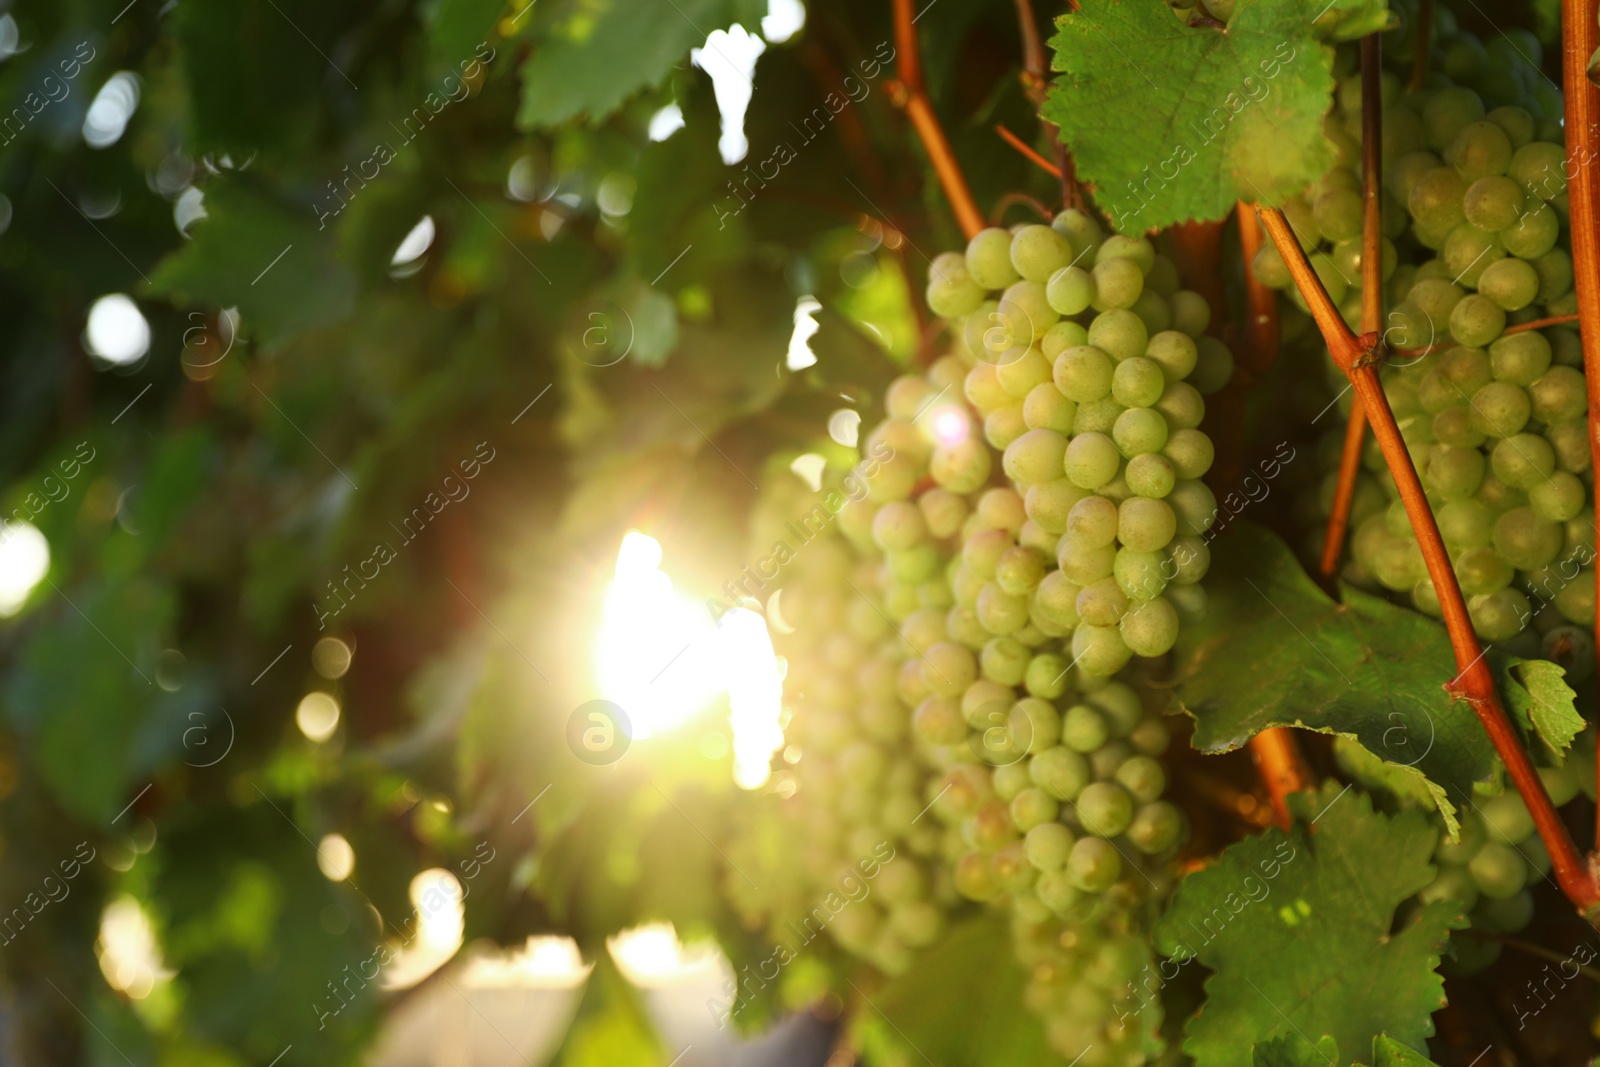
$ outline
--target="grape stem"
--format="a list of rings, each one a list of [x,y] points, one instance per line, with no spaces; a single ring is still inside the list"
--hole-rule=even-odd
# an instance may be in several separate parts
[[[1293,817],[1286,800],[1290,794],[1311,789],[1314,785],[1304,761],[1297,741],[1289,727],[1269,727],[1257,733],[1250,739],[1249,746],[1258,770],[1270,796],[1276,823],[1280,829],[1287,830],[1292,826]]]
[[[1075,178],[1075,169],[1071,157],[1061,140],[1058,126],[1043,117],[1042,110],[1048,87],[1047,65],[1031,0],[1015,0],[1023,50],[1023,71],[1021,78],[1024,91],[1038,112],[1041,131],[1052,146],[1056,157],[1056,165],[1052,172],[1060,181],[1063,208],[1083,208],[1082,197]]]
[[[919,43],[914,22],[913,0],[892,0],[897,57],[896,76],[887,85],[891,101],[905,111],[921,141],[964,235],[969,240],[984,228],[984,219],[975,202],[964,175],[928,98],[923,83]]]
[[[1424,87],[1428,76],[1431,45],[1433,0],[1419,0],[1414,44],[1411,89],[1416,92]]]
[[[1045,171],[1058,178],[1063,177],[1063,172],[1060,167],[1046,159],[1015,134],[1002,124],[996,124],[995,129],[999,136],[1026,158]]]
[[[1507,335],[1564,324],[1578,322],[1581,317],[1578,313],[1556,316],[1509,326],[1502,332]]]
[[[1567,160],[1577,163],[1563,165],[1568,178],[1571,248],[1580,321],[1588,327],[1580,332],[1588,399],[1588,422],[1591,457],[1600,464],[1600,441],[1596,437],[1596,420],[1600,418],[1600,275],[1600,213],[1600,170],[1596,170],[1600,148],[1600,91],[1588,77],[1588,63],[1600,41],[1595,0],[1562,0],[1563,47],[1563,76]],[[1600,493],[1595,493],[1595,521],[1600,525]],[[1596,822],[1596,847],[1600,850],[1600,819]],[[1596,613],[1596,634],[1600,636],[1600,613]],[[1600,567],[1595,568],[1596,582],[1600,592]]]
[[[1247,315],[1245,352],[1251,370],[1258,380],[1276,363],[1280,341],[1279,309],[1277,292],[1260,282],[1253,270],[1254,259],[1264,241],[1264,233],[1251,206],[1241,201],[1237,213],[1241,249],[1245,270]]]
[[[1363,37],[1360,43],[1362,102],[1362,152],[1363,174],[1362,291],[1361,329],[1364,334],[1382,337],[1382,172],[1381,46],[1378,32]],[[1367,418],[1365,407],[1357,397],[1351,407],[1343,443],[1337,480],[1320,563],[1321,574],[1329,578],[1337,574],[1360,470]]]
[[[1037,199],[1025,193],[1013,191],[1001,196],[991,211],[989,218],[990,226],[1002,227],[1005,212],[1011,207],[1018,204],[1026,206],[1041,218],[1046,225],[1055,217],[1049,207]]]
[[[1280,252],[1337,365],[1349,379],[1368,416],[1410,522],[1435,589],[1459,673],[1444,685],[1448,694],[1469,705],[1485,729],[1528,808],[1551,861],[1559,888],[1591,922],[1600,909],[1600,888],[1562,822],[1501,703],[1490,668],[1476,636],[1447,551],[1413,463],[1383,389],[1374,357],[1380,338],[1370,334],[1358,339],[1347,327],[1297,241],[1281,210],[1260,207],[1262,222]]]

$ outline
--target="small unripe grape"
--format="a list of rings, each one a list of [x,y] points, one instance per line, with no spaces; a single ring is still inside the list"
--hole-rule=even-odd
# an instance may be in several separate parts
[[[1519,507],[1506,512],[1496,521],[1493,538],[1494,547],[1503,558],[1519,570],[1532,571],[1544,566],[1556,557],[1562,547],[1562,528],[1554,523],[1541,519],[1528,507]]]
[[[1049,533],[1058,534],[1065,532],[1071,509],[1087,495],[1087,491],[1078,487],[1064,477],[1045,482],[1031,484],[1024,498],[1027,517]]]
[[[1164,500],[1135,497],[1123,502],[1118,509],[1117,537],[1123,545],[1136,551],[1153,552],[1165,547],[1172,539],[1177,529],[1177,518],[1172,507]]]
[[[1140,551],[1125,547],[1117,550],[1113,568],[1113,576],[1121,589],[1132,600],[1144,601],[1156,599],[1164,592],[1169,580],[1170,561],[1165,553],[1158,551]]]
[[[874,518],[872,526],[873,537],[878,546],[886,551],[909,549],[923,541],[928,535],[927,525],[922,512],[917,505],[906,501],[896,501],[884,505]]]
[[[1143,237],[1130,237],[1118,234],[1113,234],[1101,243],[1096,255],[1096,264],[1115,258],[1128,258],[1137,263],[1143,272],[1147,273],[1153,269],[1156,255],[1154,247],[1148,239]]]
[[[1067,398],[1079,404],[1093,402],[1111,394],[1114,378],[1114,362],[1105,352],[1091,345],[1082,345],[1067,349],[1057,356],[1053,366],[1053,380],[1058,390]]]
[[[1481,387],[1471,395],[1471,426],[1491,438],[1504,438],[1513,436],[1520,432],[1527,423],[1531,410],[1528,394],[1521,388],[1508,382],[1494,381]]]
[[[1122,869],[1121,857],[1111,843],[1100,837],[1085,837],[1077,841],[1072,847],[1066,866],[1067,878],[1075,887],[1085,892],[1100,893],[1111,887],[1121,875]]]
[[[1167,443],[1169,432],[1165,419],[1154,408],[1129,408],[1118,415],[1112,428],[1112,437],[1123,455],[1131,456],[1152,452],[1159,452]]]
[[[1029,429],[1044,429],[1066,436],[1072,432],[1076,410],[1074,402],[1063,396],[1050,380],[1034,386],[1027,394],[1022,407],[1024,421]]]
[[[936,256],[931,264],[926,292],[926,303],[933,312],[943,318],[958,318],[973,311],[984,299],[984,290],[971,277],[964,257],[959,253],[946,252]]]
[[[1210,324],[1211,312],[1209,302],[1197,292],[1181,288],[1167,299],[1173,313],[1173,328],[1193,338],[1202,335]]]
[[[1451,87],[1437,90],[1423,107],[1423,118],[1429,146],[1437,150],[1446,148],[1466,126],[1483,118],[1485,109],[1480,97],[1472,90],[1462,87]]]
[[[1127,647],[1135,654],[1147,657],[1163,655],[1174,646],[1179,632],[1179,618],[1176,610],[1168,600],[1158,596],[1139,603],[1124,615],[1119,625],[1119,631]]]
[[[1065,867],[1076,840],[1071,830],[1058,822],[1044,822],[1027,831],[1024,840],[1024,848],[1028,861],[1037,869],[1044,872],[1060,871]]]
[[[1515,224],[1522,213],[1525,201],[1525,193],[1521,184],[1511,178],[1499,175],[1480,177],[1465,192],[1463,205],[1466,221],[1481,230],[1497,232]]]
[[[1476,121],[1464,126],[1445,150],[1445,158],[1467,181],[1474,181],[1487,176],[1504,174],[1511,164],[1513,153],[1511,144],[1506,132],[1497,125],[1486,121]]]
[[[1076,598],[1081,589],[1060,570],[1047,574],[1034,595],[1033,606],[1049,620],[1059,626],[1068,629],[1077,626],[1079,619],[1076,610]]]
[[[1488,267],[1506,255],[1503,243],[1497,234],[1480,230],[1465,221],[1450,231],[1441,250],[1444,263],[1452,278],[1473,287],[1477,286]]]
[[[1059,813],[1059,802],[1037,787],[1030,787],[1019,792],[1011,802],[1010,811],[1012,820],[1019,831],[1031,837],[1031,831],[1039,826],[1054,823]]]
[[[1126,665],[1132,653],[1116,628],[1092,626],[1086,623],[1079,626],[1073,633],[1072,646],[1072,658],[1084,673],[1091,677],[1109,677]]]
[[[1506,258],[1490,263],[1478,278],[1479,292],[1507,311],[1519,310],[1533,303],[1538,294],[1540,279],[1536,269],[1525,261],[1515,258]]]
[[[1456,170],[1450,167],[1439,166],[1420,175],[1413,183],[1408,198],[1408,210],[1418,221],[1436,230],[1447,230],[1464,220],[1463,202],[1469,185]]]
[[[1091,271],[1095,290],[1092,306],[1101,311],[1117,308],[1122,309],[1132,308],[1144,291],[1144,273],[1135,261],[1122,257],[1115,257],[1097,263]]]
[[[1067,450],[1067,441],[1062,435],[1051,430],[1036,429],[1026,431],[1005,449],[1002,466],[1008,478],[1025,483],[1052,481],[1059,477]]]
[[[1163,415],[1172,431],[1197,428],[1201,423],[1205,413],[1204,401],[1198,389],[1189,383],[1168,381],[1161,397],[1153,407]]]
[[[1156,855],[1175,845],[1182,835],[1183,820],[1181,812],[1170,803],[1163,800],[1141,806],[1134,816],[1126,832],[1127,839],[1141,852],[1147,855]]]
[[[1108,355],[1114,360],[1119,361],[1144,354],[1149,338],[1147,328],[1141,319],[1131,311],[1117,309],[1104,312],[1096,317],[1089,327],[1089,343]]]
[[[1468,864],[1468,870],[1484,897],[1496,900],[1508,899],[1520,891],[1526,883],[1526,866],[1521,856],[1510,846],[1492,841],[1483,846]]]
[[[993,899],[1001,890],[991,869],[989,856],[981,852],[969,852],[961,857],[954,870],[953,883],[958,893],[971,900],[983,902]],[[844,915],[855,909],[845,909]]]
[[[1570,254],[1564,249],[1557,247],[1530,261],[1540,279],[1539,301],[1549,303],[1570,293],[1573,280],[1573,267]],[[1558,310],[1552,306],[1551,311]]]
[[[1489,840],[1512,844],[1519,844],[1534,833],[1534,823],[1525,803],[1516,792],[1509,792],[1498,797],[1491,798],[1480,805],[1479,812],[1489,832]]]
[[[1148,453],[1136,456],[1128,463],[1124,475],[1130,490],[1139,496],[1158,499],[1168,495],[1175,484],[1177,475],[1173,463],[1163,455]]]
[[[1158,800],[1164,791],[1166,784],[1166,774],[1160,763],[1156,760],[1146,756],[1132,756],[1116,772],[1115,779],[1128,793],[1136,803],[1145,804]]]
[[[1198,362],[1199,350],[1197,342],[1188,335],[1175,330],[1157,332],[1149,341],[1143,357],[1159,366],[1165,380],[1175,382],[1192,374]],[[1149,406],[1135,404],[1129,406]]]
[[[1097,489],[1115,477],[1121,466],[1122,456],[1115,442],[1104,434],[1091,432],[1079,434],[1070,441],[1065,451],[1064,470],[1068,478],[1076,485],[1085,489]]]
[[[967,725],[957,704],[947,697],[930,696],[917,705],[912,718],[912,726],[918,737],[930,745],[948,746],[962,744],[967,738]]]
[[[1037,751],[1029,760],[1029,770],[1035,784],[1058,801],[1070,801],[1076,798],[1082,790],[1090,781],[1090,771],[1088,763],[1081,755],[1066,748],[1058,746]]]
[[[981,231],[970,240],[965,252],[965,258],[970,276],[975,283],[986,290],[1000,290],[1016,281],[1018,275],[1011,261],[1012,234],[1003,229],[992,227]]]
[[[1421,903],[1445,902],[1458,903],[1465,910],[1470,910],[1479,898],[1479,891],[1469,872],[1463,867],[1443,867],[1433,881],[1418,892],[1417,897]]]
[[[1508,586],[1514,577],[1514,569],[1488,547],[1476,547],[1467,550],[1457,557],[1454,568],[1463,592],[1470,596],[1495,592]]]
[[[1222,388],[1231,380],[1234,369],[1234,358],[1227,346],[1214,337],[1204,336],[1196,340],[1199,354],[1195,368],[1189,376],[1189,383],[1202,394],[1214,393]]]
[[[1128,608],[1128,599],[1114,578],[1103,578],[1084,587],[1079,594],[1076,607],[1080,619],[1091,625],[1108,627],[1116,625]]]
[[[1534,141],[1515,149],[1506,174],[1522,184],[1531,195],[1546,201],[1553,201],[1565,192],[1567,181],[1565,151],[1563,146],[1545,141]]]
[[[916,504],[921,511],[929,535],[941,539],[954,536],[965,522],[967,515],[966,503],[963,497],[942,488],[933,488],[921,494]]]
[[[1083,548],[1072,545],[1063,538],[1057,560],[1060,570],[1074,585],[1083,586],[1111,574],[1118,551],[1114,546],[1104,546],[1097,548]]]
[[[1003,591],[1014,596],[1023,596],[1033,591],[1043,579],[1045,572],[1045,560],[1042,553],[1030,546],[1018,546],[1007,551],[997,564],[995,581]]]
[[[1066,687],[1066,675],[1071,665],[1066,659],[1054,653],[1045,653],[1032,657],[1024,674],[1024,687],[1031,696],[1043,699],[1054,699],[1062,694]]]
[[[1049,329],[1039,343],[1040,350],[1052,362],[1066,349],[1087,343],[1087,330],[1078,323],[1069,320],[1057,323]]]
[[[1025,279],[1041,283],[1073,260],[1073,248],[1069,240],[1059,231],[1049,226],[1035,224],[1022,227],[1012,236],[1010,246],[1010,260],[1015,271]]]
[[[1061,268],[1052,274],[1046,285],[1046,296],[1052,308],[1063,316],[1076,315],[1088,308],[1096,296],[1096,281],[1089,271],[1079,266],[1071,265]]]
[[[1177,516],[1177,534],[1181,536],[1198,536],[1204,534],[1214,523],[1217,516],[1217,503],[1214,495],[1204,482],[1194,479],[1180,479],[1165,500]]]
[[[1555,468],[1555,459],[1553,450],[1543,437],[1529,433],[1520,433],[1497,442],[1490,456],[1495,476],[1509,486],[1526,491],[1547,482]]]
[[[1006,593],[996,584],[991,582],[985,585],[979,594],[975,610],[978,621],[988,633],[996,635],[1012,634],[1023,628],[1028,623],[1028,599],[1024,596],[1015,596]]]
[[[1162,452],[1171,464],[1178,478],[1191,480],[1200,478],[1209,470],[1214,459],[1214,447],[1209,437],[1198,429],[1180,429],[1170,434]]]
[[[1514,223],[1499,231],[1499,235],[1508,252],[1525,260],[1532,260],[1551,251],[1559,238],[1560,224],[1556,211],[1548,204],[1536,201],[1533,206],[1527,207]]]
[[[992,464],[988,447],[980,440],[969,438],[961,443],[936,449],[930,460],[929,473],[936,483],[953,492],[964,494],[974,492],[988,480]]]
[[[1129,408],[1147,408],[1156,403],[1164,392],[1166,382],[1161,365],[1150,358],[1134,357],[1119,363],[1113,372],[1112,395],[1119,403]]]
[[[1498,591],[1469,598],[1467,606],[1475,631],[1485,641],[1504,641],[1516,636],[1522,629],[1530,614],[1528,602],[1522,594],[1514,589],[1506,588]]]

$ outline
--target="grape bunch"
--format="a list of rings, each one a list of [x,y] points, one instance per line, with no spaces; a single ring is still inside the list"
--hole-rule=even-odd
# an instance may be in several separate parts
[[[1593,670],[1594,542],[1586,387],[1577,332],[1563,325],[1518,328],[1575,311],[1558,98],[1524,60],[1499,53],[1511,48],[1538,62],[1538,42],[1516,30],[1490,53],[1446,22],[1438,71],[1427,88],[1405,93],[1393,73],[1383,74],[1385,222],[1383,249],[1388,360],[1382,371],[1383,386],[1430,500],[1478,636],[1520,655],[1555,658],[1580,678]],[[1341,84],[1339,112],[1329,123],[1344,149],[1342,162],[1311,191],[1284,204],[1297,236],[1349,324],[1360,322],[1361,195],[1354,138],[1360,125],[1360,80],[1352,75]],[[1347,579],[1406,597],[1419,611],[1439,615],[1438,595],[1375,441],[1369,443],[1351,517]],[[1275,248],[1264,247],[1253,262],[1258,277],[1269,285],[1288,286],[1287,270]],[[1514,102],[1492,107],[1474,89],[1450,83],[1450,71],[1505,93]],[[1336,461],[1323,481],[1320,514],[1326,516],[1336,478]]]
[[[932,261],[927,296],[930,309],[951,321],[970,366],[963,384],[966,398],[982,417],[984,441],[1001,453],[1001,469],[1024,505],[1014,533],[998,528],[967,538],[952,583],[958,605],[970,611],[983,631],[1000,638],[1032,626],[1048,637],[1070,637],[1070,660],[1087,676],[1110,677],[1136,656],[1157,657],[1173,647],[1182,617],[1204,611],[1200,581],[1210,561],[1204,535],[1216,517],[1216,499],[1200,479],[1213,463],[1213,446],[1199,426],[1205,407],[1202,394],[1220,388],[1232,374],[1232,356],[1223,344],[1204,334],[1211,313],[1203,297],[1179,287],[1176,269],[1145,238],[1102,237],[1095,223],[1081,212],[1065,211],[1053,224],[981,231],[963,254],[945,253]],[[992,461],[966,459],[983,452],[983,442],[972,437],[940,445],[931,468],[936,482],[959,491]]]

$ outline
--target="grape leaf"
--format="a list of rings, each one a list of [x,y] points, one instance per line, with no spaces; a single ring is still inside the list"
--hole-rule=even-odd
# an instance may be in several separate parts
[[[1430,1014],[1444,1004],[1443,984],[1435,969],[1450,931],[1467,925],[1458,903],[1441,901],[1425,905],[1394,931],[1395,910],[1431,880],[1435,872],[1429,861],[1437,836],[1424,813],[1410,810],[1391,817],[1373,811],[1369,796],[1330,784],[1319,793],[1298,794],[1289,799],[1297,821],[1289,832],[1275,829],[1229,846],[1214,865],[1186,877],[1156,931],[1156,947],[1177,961],[1197,959],[1215,972],[1206,980],[1206,1004],[1186,1025],[1184,1048],[1200,1067],[1248,1067],[1253,1045],[1280,1036],[1303,1050],[1298,1062],[1311,1063],[1309,1034],[1329,1035],[1339,1048],[1366,1049],[1379,1032],[1418,1045],[1434,1030]]]
[[[1264,528],[1237,521],[1213,541],[1207,617],[1183,630],[1175,653],[1176,694],[1183,708],[1197,720],[1193,744],[1205,752],[1231,751],[1268,726],[1290,725],[1353,736],[1372,754],[1425,775],[1454,834],[1454,807],[1471,801],[1473,782],[1493,780],[1496,758],[1492,744],[1469,708],[1449,698],[1442,685],[1457,673],[1448,642],[1440,624],[1385,600],[1345,587],[1343,604],[1332,600],[1310,580],[1285,544]],[[1241,684],[1240,664],[1250,664],[1248,684]]]
[[[708,33],[739,22],[753,33],[765,9],[749,0],[598,0],[578,6],[548,29],[548,34],[522,67],[522,100],[516,121],[524,129],[552,127],[581,114],[596,123],[613,113],[633,93],[660,83],[691,48],[705,43]]]
[[[318,328],[346,318],[353,307],[357,287],[354,273],[334,258],[331,242],[319,233],[311,206],[301,213],[274,199],[270,199],[239,182],[211,182],[206,189],[207,218],[192,225],[192,240],[160,263],[150,282],[154,292],[216,307],[238,307],[247,330],[269,336],[275,342],[302,331]]]
[[[1535,731],[1558,759],[1562,758],[1576,736],[1587,725],[1575,708],[1576,692],[1564,682],[1565,670],[1556,663],[1546,660],[1525,660],[1496,657],[1493,662],[1507,708],[1516,722]]]
[[[480,44],[486,44],[493,31],[497,17],[507,7],[503,0],[440,0],[424,12],[427,27],[428,65],[430,77],[458,75],[462,64],[472,62]]]
[[[1373,1041],[1373,1067],[1438,1067],[1427,1055],[1384,1034],[1379,1034]]]
[[[1324,1035],[1313,1045],[1288,1034],[1257,1043],[1252,1050],[1252,1067],[1326,1067],[1340,1063],[1337,1045],[1331,1035]]]
[[[1059,1064],[1064,1062],[1049,1050],[1040,1022],[1023,1005],[1024,974],[1013,955],[1010,935],[1001,916],[992,914],[974,918],[954,928],[943,940],[920,956],[913,969],[870,998],[871,1013],[888,1021],[892,1032],[913,1049],[937,1052],[941,1067],[987,1067],[992,1064]]]
[[[1323,175],[1335,161],[1336,149],[1322,131],[1333,90],[1332,51],[1319,43],[1319,30],[1332,26],[1341,34],[1381,20],[1384,4],[1371,0],[1330,3],[1313,22],[1312,8],[1298,0],[1241,0],[1226,27],[1182,25],[1166,5],[1125,0],[1091,0],[1057,19],[1053,66],[1063,74],[1053,84],[1042,114],[1059,126],[1063,142],[1070,147],[1080,177],[1094,188],[1097,203],[1123,232],[1142,231],[1185,220],[1222,219],[1238,200],[1276,202]]]

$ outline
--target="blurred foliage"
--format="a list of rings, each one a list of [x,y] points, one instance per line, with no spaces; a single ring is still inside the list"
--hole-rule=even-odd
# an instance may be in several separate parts
[[[20,44],[0,65],[0,94],[14,120],[0,135],[0,494],[8,511],[35,498],[66,456],[93,456],[32,519],[50,542],[49,576],[0,632],[0,894],[10,910],[83,841],[97,857],[6,946],[1,1030],[18,1062],[240,1064],[350,1063],[374,1034],[386,1001],[371,984],[327,1018],[331,986],[412,923],[409,880],[431,866],[462,871],[486,841],[498,857],[471,880],[466,936],[515,945],[532,932],[571,932],[593,960],[609,933],[652,917],[719,938],[736,958],[768,951],[724,906],[716,844],[730,831],[730,764],[698,747],[713,718],[612,767],[588,767],[565,747],[566,716],[592,694],[589,643],[621,533],[638,526],[660,538],[678,583],[706,596],[720,588],[758,477],[790,477],[783,464],[821,438],[832,410],[870,410],[893,371],[934,340],[915,303],[930,255],[960,239],[918,145],[888,97],[892,50],[888,4],[809,3],[805,29],[759,57],[743,162],[722,163],[711,80],[687,58],[711,29],[757,25],[765,6],[750,0],[385,0],[64,0],[3,8]],[[1031,138],[1037,128],[1020,86],[1014,5],[988,0],[930,6],[919,21],[929,86],[981,204],[1017,189],[1052,199],[1052,183],[993,136],[997,121]],[[152,920],[170,976],[143,1000],[110,989],[95,959],[103,906],[136,899]],[[610,977],[593,985],[563,1063],[630,1062],[652,1041]],[[86,319],[96,299],[129,294],[149,324],[149,352],[122,366],[86,354]],[[89,107],[117,71],[136,77],[138,105],[109,146],[85,143]],[[311,690],[340,701],[338,732],[319,745],[296,729],[295,706]],[[814,367],[786,369],[797,298],[819,301]],[[354,845],[355,871],[337,884],[319,873],[317,841],[336,831]],[[331,634],[355,650],[348,674],[330,679],[313,670],[313,644]],[[426,215],[435,237],[420,257],[395,266],[394,251]],[[685,128],[653,142],[650,119],[674,104]]]

